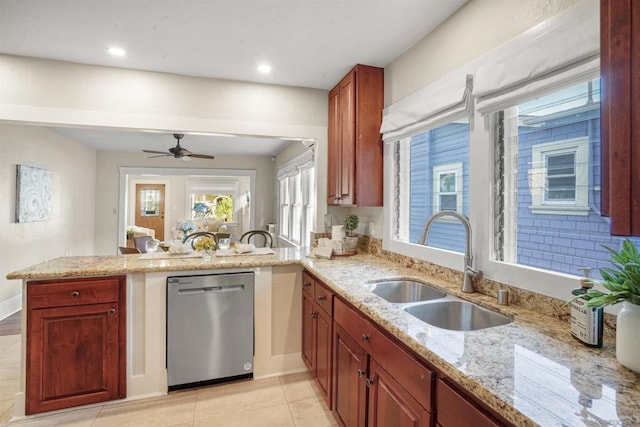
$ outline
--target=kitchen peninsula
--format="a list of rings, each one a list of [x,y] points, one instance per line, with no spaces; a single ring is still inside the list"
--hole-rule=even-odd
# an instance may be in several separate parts
[[[256,279],[255,313],[256,343],[254,376],[262,377],[305,369],[300,354],[302,283],[303,268],[327,286],[335,296],[372,321],[381,331],[438,373],[439,378],[447,378],[474,401],[513,425],[612,425],[631,426],[640,424],[640,377],[617,363],[611,343],[607,342],[603,349],[588,349],[569,337],[568,323],[515,305],[497,306],[494,298],[478,293],[463,297],[512,317],[514,321],[507,325],[467,332],[451,331],[433,327],[418,320],[363,288],[361,284],[386,278],[410,278],[429,283],[459,297],[459,285],[383,258],[365,254],[331,260],[310,259],[296,249],[276,249],[274,255],[178,259],[174,260],[140,260],[139,255],[59,258],[11,273],[6,277],[24,280],[23,296],[31,280],[122,275],[126,275],[127,334],[126,399],[137,399],[167,393],[165,358],[165,293],[167,276],[254,270]],[[26,336],[23,332],[21,383],[21,391],[16,397],[16,416],[24,415],[25,363]],[[22,331],[26,331],[26,315]]]

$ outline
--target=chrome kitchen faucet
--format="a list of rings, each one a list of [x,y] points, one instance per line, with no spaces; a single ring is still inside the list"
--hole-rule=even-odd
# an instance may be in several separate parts
[[[466,237],[465,252],[464,261],[465,259],[464,277],[461,289],[462,292],[470,293],[475,292],[474,285],[474,281],[482,278],[482,271],[473,269],[472,267],[473,259],[471,245],[472,247],[472,233],[471,226],[467,217],[454,211],[440,211],[430,217],[426,222],[420,242],[421,245],[426,245],[429,230],[433,222],[439,218],[447,216],[453,217],[459,220],[464,225]]]

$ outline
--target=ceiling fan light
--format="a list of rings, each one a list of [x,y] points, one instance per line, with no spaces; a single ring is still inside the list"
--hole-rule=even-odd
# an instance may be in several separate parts
[[[190,156],[183,156],[181,157],[180,158],[180,159],[186,162],[188,162],[192,160]]]

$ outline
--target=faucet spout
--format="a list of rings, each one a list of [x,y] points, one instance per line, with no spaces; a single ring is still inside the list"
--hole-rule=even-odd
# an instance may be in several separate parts
[[[470,293],[475,291],[474,286],[475,281],[482,278],[482,272],[478,270],[473,270],[472,239],[472,232],[470,223],[467,217],[454,211],[441,211],[432,215],[425,224],[421,239],[419,243],[426,246],[429,231],[432,224],[439,218],[447,216],[457,219],[462,223],[465,229],[465,247],[464,264],[465,262],[463,273],[464,277],[461,289],[464,292]]]

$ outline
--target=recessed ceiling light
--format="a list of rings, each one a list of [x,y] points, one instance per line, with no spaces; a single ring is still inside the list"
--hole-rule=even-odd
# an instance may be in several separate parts
[[[259,64],[257,69],[260,73],[267,74],[271,72],[272,68],[269,64],[263,63],[264,64]]]
[[[125,50],[119,47],[115,46],[112,46],[107,48],[108,53],[114,56],[118,56],[120,57],[125,56],[126,53]]]

